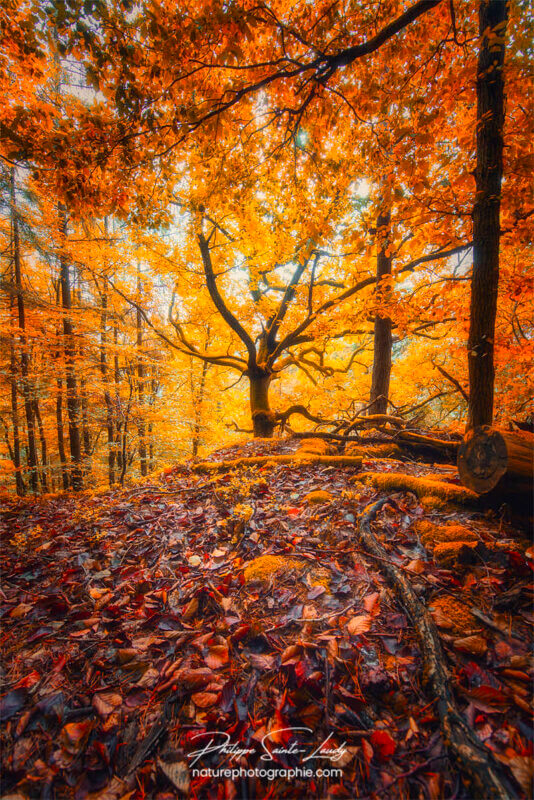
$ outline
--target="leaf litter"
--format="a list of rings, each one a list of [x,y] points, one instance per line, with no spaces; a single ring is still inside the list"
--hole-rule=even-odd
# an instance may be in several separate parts
[[[370,485],[354,491],[353,472],[343,467],[264,465],[206,478],[180,466],[135,489],[11,501],[3,512],[2,651],[1,697],[2,795],[24,798],[169,798],[179,796],[224,800],[240,797],[338,798],[470,797],[441,739],[434,701],[422,691],[420,655],[411,626],[382,577],[377,561],[357,548],[354,533],[358,513],[379,495]],[[393,562],[404,569],[439,627],[458,702],[466,719],[514,778],[518,797],[529,796],[533,773],[531,706],[532,672],[532,560],[520,533],[499,517],[449,508],[426,513],[413,493],[392,493],[374,528]],[[478,557],[445,569],[421,543],[416,524],[424,518],[432,523],[465,525],[485,544]],[[260,556],[282,557],[286,570],[245,581],[245,567]],[[195,762],[191,755],[215,732],[238,752],[209,751]],[[207,770],[241,768],[252,771],[241,777],[211,777]],[[334,500],[308,506],[307,494],[325,489]],[[402,464],[403,471],[424,475],[427,466]],[[326,571],[329,579],[313,584],[314,570]],[[369,460],[363,467],[379,471],[385,462]],[[286,771],[297,768],[310,772],[288,779]],[[236,455],[227,449],[216,457]],[[273,768],[272,778],[260,773]]]

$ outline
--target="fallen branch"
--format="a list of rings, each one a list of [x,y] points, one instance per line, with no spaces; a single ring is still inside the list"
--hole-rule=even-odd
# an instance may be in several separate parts
[[[361,457],[319,455],[313,455],[306,453],[298,453],[291,455],[283,455],[275,456],[271,455],[247,457],[217,462],[201,462],[193,467],[194,472],[208,472],[228,470],[241,467],[286,464],[296,467],[305,467],[314,464],[319,464],[337,467],[344,466],[351,466],[357,469],[361,468],[362,462]]]
[[[437,700],[436,704],[445,745],[457,763],[473,797],[483,800],[505,800],[518,795],[511,781],[504,773],[503,769],[462,716],[456,705],[451,686],[437,629],[428,611],[421,603],[410,582],[402,572],[388,560],[388,554],[372,532],[370,526],[380,508],[388,501],[387,497],[368,507],[360,519],[356,537],[369,553],[381,559],[380,569],[392,587],[402,606],[411,620],[418,639],[423,661],[422,675],[425,687]]]

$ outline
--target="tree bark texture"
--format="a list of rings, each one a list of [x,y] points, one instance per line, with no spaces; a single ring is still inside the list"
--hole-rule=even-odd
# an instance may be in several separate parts
[[[370,396],[369,414],[387,414],[392,358],[392,323],[390,318],[377,315],[374,322],[374,350],[371,391]],[[378,215],[377,226],[378,254],[377,259],[376,294],[377,301],[382,302],[387,298],[388,290],[382,283],[383,278],[392,274],[392,260],[388,253],[390,217],[390,212]]]
[[[505,0],[481,0],[479,8],[479,32],[481,37],[477,73],[477,120],[475,180],[476,194],[473,210],[473,265],[471,285],[470,324],[468,343],[469,389],[468,428],[491,424],[493,419],[494,385],[494,343],[499,275],[500,205],[503,162],[504,88],[503,70],[505,50],[505,38],[508,9]]]

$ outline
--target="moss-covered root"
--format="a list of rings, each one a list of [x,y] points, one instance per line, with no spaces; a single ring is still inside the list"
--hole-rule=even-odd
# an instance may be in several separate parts
[[[286,464],[296,467],[307,466],[315,464],[327,465],[337,467],[352,467],[360,470],[362,463],[362,457],[319,455],[307,453],[294,453],[296,454],[274,456],[270,455],[262,456],[247,457],[217,462],[201,462],[192,468],[197,472],[213,472],[229,470],[240,467],[255,466],[275,466],[279,464]]]
[[[490,750],[481,742],[476,733],[460,713],[456,705],[437,629],[428,610],[423,606],[404,572],[390,562],[387,552],[371,531],[371,524],[377,512],[387,500],[383,499],[366,510],[359,521],[358,537],[365,550],[378,559],[378,567],[385,575],[414,626],[422,655],[424,683],[429,695],[436,703],[444,743],[457,763],[463,775],[469,796],[482,800],[508,800],[516,795],[515,789],[503,768],[496,760]]]
[[[473,491],[442,481],[440,476],[433,476],[417,477],[398,472],[379,473],[375,472],[366,472],[358,475],[356,479],[360,482],[371,485],[381,491],[410,491],[417,495],[420,499],[428,497],[437,498],[445,502],[454,503],[461,505],[478,506],[478,495]]]
[[[398,459],[402,458],[403,453],[400,447],[394,443],[388,443],[369,445],[362,444],[348,443],[345,449],[345,455],[360,456],[366,459],[379,459],[383,458]]]

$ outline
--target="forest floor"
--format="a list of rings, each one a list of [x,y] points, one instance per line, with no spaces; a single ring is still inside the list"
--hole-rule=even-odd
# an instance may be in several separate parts
[[[355,535],[361,511],[384,493],[355,482],[358,472],[348,466],[267,464],[205,475],[183,464],[130,489],[7,501],[2,516],[2,665],[0,697],[3,798],[98,798],[102,800],[189,797],[223,800],[254,798],[411,798],[465,800],[471,795],[442,738],[434,699],[424,691],[420,652],[411,623],[383,578],[378,561],[362,550]],[[523,532],[511,526],[501,514],[421,501],[410,492],[392,492],[372,528],[393,563],[402,568],[437,623],[457,702],[467,722],[506,769],[519,797],[528,796],[533,776],[531,711],[532,659],[532,552]],[[384,460],[364,461],[363,469],[422,475],[441,473],[452,484],[459,482],[451,467]],[[295,440],[256,442],[212,454],[212,461],[265,452],[290,453],[297,448]],[[477,543],[477,548],[461,547],[451,557],[433,534],[463,525],[462,539]],[[330,494],[308,498],[317,489]]]

